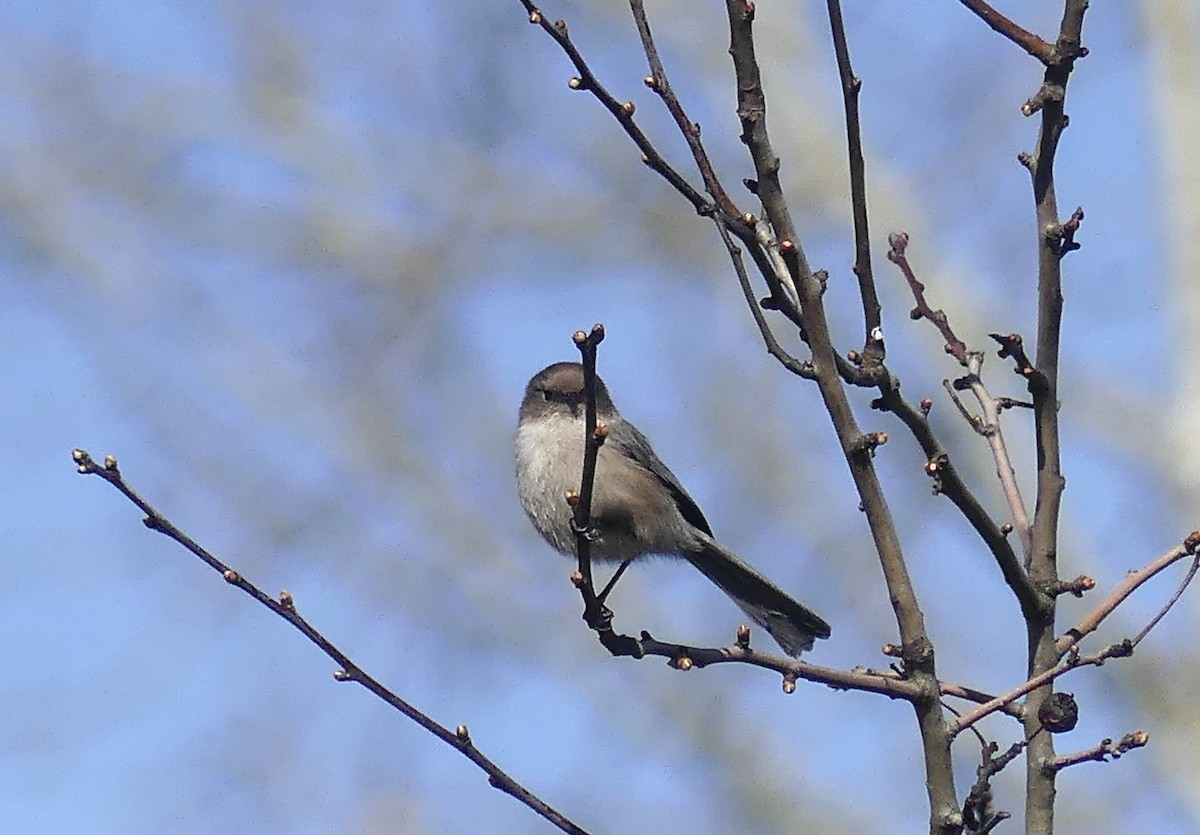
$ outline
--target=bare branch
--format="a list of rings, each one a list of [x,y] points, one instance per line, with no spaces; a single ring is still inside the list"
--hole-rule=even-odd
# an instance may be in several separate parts
[[[79,473],[97,475],[119,491],[145,514],[143,522],[148,528],[164,535],[181,545],[222,576],[225,581],[241,590],[291,625],[340,667],[334,674],[335,680],[356,682],[386,703],[467,758],[486,774],[490,785],[512,796],[562,831],[576,835],[588,835],[584,830],[521,785],[476,748],[465,725],[459,725],[454,731],[442,726],[417,708],[401,698],[359,667],[301,616],[290,593],[284,590],[277,599],[270,597],[238,572],[201,546],[162,515],[128,484],[119,470],[116,458],[110,455],[105,458],[102,466],[98,465],[85,450],[74,449],[72,455]]]
[[[749,309],[762,337],[768,353],[780,362],[787,370],[805,379],[812,379],[816,376],[811,362],[801,361],[783,349],[774,335],[762,310],[762,304],[755,295],[739,249],[725,226],[718,218],[714,218],[718,233],[726,247]]]
[[[823,285],[813,274],[801,246],[778,177],[780,163],[771,146],[766,123],[767,110],[753,38],[754,3],[745,0],[726,0],[730,32],[730,50],[737,82],[738,116],[742,125],[742,136],[755,167],[758,193],[799,297],[806,341],[811,349],[816,381],[858,491],[878,555],[902,641],[905,673],[924,695],[913,702],[923,742],[926,783],[930,806],[931,832],[951,834],[961,827],[945,720],[938,697],[935,652],[906,565],[898,534],[869,453],[855,451],[865,433],[859,428],[841,381],[838,352],[834,348],[822,299]]]
[[[889,234],[889,246],[888,259],[899,267],[907,282],[916,302],[909,315],[914,320],[927,319],[936,326],[945,341],[944,351],[951,355],[963,366],[967,365],[967,347],[955,334],[943,310],[933,310],[926,300],[924,294],[925,286],[918,280],[907,259],[906,254],[909,237],[906,232]]]
[[[1044,671],[1000,695],[959,717],[951,730],[951,735],[955,736],[985,717],[1000,710],[1005,706],[1030,693],[1049,684],[1066,673],[1083,666],[1099,666],[1112,657],[1127,657],[1131,651],[1125,643],[1111,645],[1098,653],[1087,656],[1080,656],[1073,652],[1067,655],[1060,664]],[[1034,731],[1040,729],[1039,721],[1036,715],[1032,716],[1028,705],[1026,705],[1025,718],[1027,725],[1031,722],[1035,723]],[[1030,743],[1034,737],[1030,732]]]
[[[648,87],[660,96],[675,121],[688,145],[707,191],[730,221],[740,218],[742,214],[719,181],[702,143],[700,126],[690,120],[671,87],[653,39],[644,6],[643,0],[630,0],[631,10],[648,62],[650,73],[645,80]]]
[[[600,83],[569,36],[566,22],[560,19],[551,23],[531,0],[520,0],[527,12],[531,23],[537,25],[549,34],[566,54],[575,67],[579,76],[572,78],[569,86],[573,89],[590,91],[614,117],[642,153],[645,164],[658,173],[677,191],[692,204],[696,212],[701,215],[711,214],[713,205],[669,164],[637,125],[633,117],[635,110],[632,102],[620,102]]]
[[[1025,565],[1028,570],[1033,547],[1031,524],[1020,491],[1013,466],[1005,444],[1000,424],[1000,405],[991,396],[981,379],[982,353],[970,352],[967,363],[968,373],[966,381],[983,411],[983,420],[979,429],[986,439],[992,452],[998,476],[1025,554]]]
[[[1195,531],[1181,545],[1168,551],[1143,567],[1128,573],[1123,581],[1097,607],[1075,626],[1058,639],[1057,646],[1060,657],[1070,652],[1072,647],[1097,628],[1119,605],[1145,583],[1162,571],[1186,556],[1194,556],[1192,564],[1176,591],[1148,624],[1131,642],[1136,646],[1178,600],[1193,578],[1200,563],[1200,531]]]
[[[1143,747],[1149,742],[1149,734],[1143,731],[1136,731],[1125,735],[1119,740],[1115,742],[1111,739],[1104,739],[1099,744],[1088,749],[1071,754],[1056,757],[1042,767],[1049,771],[1056,772],[1076,764],[1089,761],[1104,762],[1118,759],[1128,751]]]
[[[960,0],[960,2],[974,13],[995,31],[1022,48],[1030,55],[1046,64],[1053,54],[1053,46],[1035,34],[1026,30],[999,12],[983,0]]]
[[[859,103],[862,81],[853,73],[839,0],[827,0],[827,7],[842,91],[847,137],[848,161],[856,256],[853,270],[858,279],[864,317],[865,334],[863,354],[867,364],[882,361],[884,353],[881,324],[881,311],[875,286],[871,258],[864,158],[862,148]]]
[[[1058,583],[1058,537],[1062,496],[1066,481],[1062,475],[1058,385],[1063,302],[1061,237],[1055,236],[1060,223],[1054,179],[1054,163],[1059,141],[1068,121],[1064,109],[1067,85],[1076,59],[1087,54],[1081,43],[1081,29],[1089,0],[1065,0],[1058,36],[1046,65],[1042,89],[1054,93],[1045,97],[1036,153],[1025,160],[1031,176],[1038,237],[1038,313],[1035,372],[1027,379],[1034,406],[1035,443],[1037,455],[1037,490],[1032,530],[1030,578],[1043,589]],[[1028,835],[1050,835],[1054,828],[1055,773],[1038,768],[1038,763],[1051,761],[1055,755],[1053,735],[1045,734],[1032,738],[1037,712],[1051,695],[1050,686],[1031,692],[1027,700],[1026,731],[1031,738],[1026,767],[1025,829]],[[1027,620],[1028,668],[1032,675],[1053,670],[1062,657],[1055,642],[1056,597],[1048,597],[1039,616]]]
[[[1141,569],[1130,573],[1122,584],[1094,610],[1072,629],[1068,630],[1056,643],[1063,651],[1054,665],[1031,677],[1023,683],[960,717],[952,732],[956,735],[985,716],[1022,697],[1050,683],[1070,670],[1086,665],[1099,666],[1110,658],[1130,656],[1136,646],[1161,619],[1180,597],[1200,565],[1200,530],[1189,535],[1183,544],[1155,559]],[[1192,565],[1180,586],[1154,618],[1133,638],[1112,645],[1088,657],[1078,655],[1078,644],[1087,635],[1094,631],[1103,620],[1134,591],[1162,570],[1186,556],[1193,556]],[[1030,706],[1026,705],[1027,730],[1030,726]],[[1040,711],[1047,701],[1042,699],[1034,709]]]

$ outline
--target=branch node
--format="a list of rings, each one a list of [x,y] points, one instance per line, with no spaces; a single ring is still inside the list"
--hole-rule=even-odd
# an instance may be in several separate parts
[[[1070,594],[1078,598],[1082,597],[1084,593],[1093,589],[1096,584],[1094,579],[1085,575],[1081,575],[1070,581],[1057,581],[1048,585],[1045,591],[1052,596],[1059,596],[1063,594]]]
[[[692,669],[694,665],[693,661],[687,654],[681,654],[668,660],[668,666],[681,671],[688,671]]]
[[[850,450],[852,454],[874,456],[876,449],[886,443],[888,439],[887,433],[882,431],[861,434],[851,445]]]

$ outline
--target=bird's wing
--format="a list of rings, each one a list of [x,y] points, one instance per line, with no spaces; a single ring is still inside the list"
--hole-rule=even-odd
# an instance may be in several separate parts
[[[669,489],[683,518],[696,528],[712,537],[712,531],[701,510],[680,483],[676,477],[655,453],[645,436],[632,424],[622,418],[624,426],[622,431],[610,433],[606,443],[613,443],[617,449],[655,475],[663,485]]]

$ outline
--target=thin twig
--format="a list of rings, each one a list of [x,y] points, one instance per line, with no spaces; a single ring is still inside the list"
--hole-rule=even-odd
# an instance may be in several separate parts
[[[1099,744],[1088,749],[1070,754],[1058,756],[1043,766],[1047,771],[1056,772],[1073,765],[1088,761],[1105,762],[1118,759],[1128,751],[1143,747],[1149,742],[1149,734],[1143,731],[1136,731],[1125,735],[1115,742],[1111,739],[1104,739]]]
[[[954,388],[947,387],[953,401],[972,427],[987,439],[995,461],[997,473],[1025,554],[1025,564],[1028,571],[1032,550],[1032,537],[1031,526],[1000,427],[999,404],[989,393],[981,380],[982,353],[969,350],[966,345],[955,333],[944,310],[933,310],[925,295],[925,286],[917,278],[907,258],[908,234],[902,232],[889,235],[890,250],[887,257],[899,267],[909,286],[915,305],[910,314],[914,320],[925,318],[935,325],[945,340],[945,350],[969,371],[962,383],[972,391],[984,412],[982,419],[970,414],[956,394],[957,382]],[[1019,351],[1019,337],[1014,346]]]
[[[581,353],[585,392],[585,438],[580,489],[576,495],[566,497],[572,506],[572,526],[576,534],[578,572],[580,576],[579,585],[588,607],[584,617],[594,616],[598,606],[593,583],[590,546],[596,535],[591,520],[591,507],[598,454],[606,436],[606,430],[597,423],[596,386],[596,361],[597,349],[605,334],[603,324],[596,323],[590,332],[578,331],[573,334],[573,340]]]
[[[1000,424],[1000,407],[996,400],[992,398],[981,378],[981,370],[984,354],[972,351],[968,356],[968,384],[983,411],[981,431],[987,441],[992,452],[997,474],[1010,510],[1014,526],[1019,536],[1025,556],[1026,568],[1030,564],[1032,549],[1032,536],[1031,525],[1016,477],[1012,462],[1007,450]]]
[[[1083,666],[1100,666],[1109,658],[1127,655],[1124,644],[1114,644],[1097,653],[1087,656],[1070,654],[1058,665],[1044,671],[984,704],[963,714],[954,724],[950,732],[954,736],[973,725],[981,719],[1000,710],[1005,706],[1038,689],[1047,685],[1066,673]],[[1028,704],[1026,707],[1025,717],[1027,724],[1031,718]],[[1035,723],[1037,717],[1032,717]]]
[[[733,202],[717,177],[701,140],[700,126],[690,120],[671,87],[653,39],[644,6],[643,0],[630,0],[631,11],[647,58],[650,74],[645,80],[648,87],[660,96],[676,123],[689,147],[706,189],[720,209],[731,219],[741,218],[742,213]]]
[[[1082,639],[1096,630],[1103,621],[1122,603],[1140,587],[1159,573],[1187,555],[1195,557],[1192,564],[1176,591],[1145,628],[1138,633],[1134,640],[1135,644],[1140,642],[1178,600],[1196,573],[1200,557],[1197,553],[1200,546],[1200,531],[1195,531],[1180,545],[1168,551],[1141,568],[1129,572],[1118,586],[1073,628],[1066,631],[1058,640],[1056,646],[1060,657],[1065,656]]]
[[[1053,52],[1053,46],[1035,34],[1025,29],[999,12],[983,0],[961,0],[959,1],[983,20],[992,29],[1025,50],[1028,54],[1044,63],[1049,61]]]
[[[756,297],[743,261],[741,251],[733,240],[729,232],[719,219],[713,218],[718,232],[725,245],[748,306],[769,354],[777,360],[790,372],[806,379],[813,379],[815,375],[811,362],[803,362],[783,349],[774,335],[763,313],[761,304]]]
[[[892,412],[907,426],[927,457],[925,471],[934,481],[934,492],[944,494],[959,510],[985,543],[1000,569],[1006,583],[1013,592],[1026,616],[1037,610],[1039,592],[1030,582],[1003,529],[996,523],[964,481],[948,452],[935,435],[929,420],[927,411],[916,409],[901,395],[898,382],[890,375],[880,386],[881,396],[873,405]]]
[[[908,234],[904,232],[889,234],[889,246],[888,259],[899,267],[907,282],[915,302],[915,306],[910,313],[912,320],[927,319],[936,326],[945,341],[944,350],[965,367],[967,363],[967,349],[963,341],[956,336],[943,309],[934,310],[927,302],[924,294],[925,286],[918,280],[907,259]]]
[[[644,162],[663,177],[670,185],[692,204],[698,214],[705,215],[712,213],[712,204],[667,162],[636,123],[633,117],[635,109],[632,102],[619,102],[598,80],[569,36],[566,22],[560,19],[550,22],[531,0],[520,0],[528,15],[530,22],[537,25],[550,35],[570,59],[579,75],[570,81],[572,89],[589,91],[615,117],[622,128],[642,153]]]
[[[1070,670],[1089,665],[1099,666],[1110,658],[1128,656],[1180,597],[1195,574],[1200,560],[1200,531],[1195,531],[1182,544],[1152,561],[1141,569],[1131,572],[1116,590],[1073,628],[1067,631],[1056,643],[1062,650],[1056,664],[1031,677],[1020,685],[963,715],[955,724],[952,734],[956,734],[993,712],[1014,701],[1050,683]],[[1096,629],[1106,616],[1137,589],[1162,570],[1186,556],[1193,556],[1193,563],[1179,588],[1154,617],[1135,637],[1111,645],[1097,653],[1087,656],[1078,656],[1078,643]],[[1027,731],[1032,731],[1030,724],[1030,707],[1026,705]]]
[[[882,360],[884,351],[881,324],[881,310],[874,281],[871,257],[864,158],[862,149],[859,104],[862,80],[853,74],[842,14],[839,0],[827,0],[827,8],[842,92],[847,139],[848,161],[856,256],[853,270],[858,279],[864,316],[865,336],[863,353],[865,362],[871,364]]]
[[[299,614],[292,596],[286,590],[275,600],[179,529],[136,492],[123,477],[114,456],[107,456],[102,466],[97,464],[85,450],[74,449],[72,455],[79,473],[97,475],[119,491],[145,514],[143,522],[148,528],[164,535],[178,543],[222,576],[225,581],[241,590],[291,625],[341,668],[333,675],[337,681],[355,681],[393,708],[460,753],[486,773],[490,785],[512,796],[562,831],[576,835],[588,835],[584,830],[521,785],[476,748],[465,725],[459,725],[454,731],[443,726],[397,695],[359,667]]]
[[[1002,485],[1028,562],[1031,545],[1030,523],[1016,482],[1014,470],[999,429],[999,407],[982,384],[979,373],[983,355],[969,350],[954,331],[945,312],[940,309],[934,310],[925,296],[925,286],[917,277],[907,257],[908,234],[902,232],[890,235],[888,259],[897,265],[909,286],[915,305],[910,314],[913,319],[928,319],[937,329],[945,341],[944,350],[969,370],[963,384],[971,389],[986,414],[983,419],[971,414],[957,394],[957,384],[944,383],[953,403],[970,425],[988,440]],[[1018,563],[1007,538],[962,484],[948,481],[948,456],[933,440],[924,415],[918,415],[909,407],[897,413],[917,436],[930,459],[926,472],[941,479],[937,483],[974,525],[989,547],[1001,568],[1007,583],[1018,599],[1027,619],[1041,606],[1040,594]],[[885,408],[903,409],[898,394],[880,399]]]

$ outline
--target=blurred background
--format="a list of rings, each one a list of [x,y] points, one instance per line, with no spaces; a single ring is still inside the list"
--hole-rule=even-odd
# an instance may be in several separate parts
[[[468,724],[479,747],[539,795],[593,833],[924,832],[927,818],[918,735],[907,705],[802,683],[791,697],[764,671],[731,667],[679,674],[660,662],[609,658],[582,623],[568,562],[537,538],[515,499],[510,443],[524,382],[546,363],[576,357],[571,331],[605,323],[599,367],[623,412],[640,425],[695,497],[721,539],[826,617],[834,632],[810,657],[831,666],[886,665],[878,646],[898,638],[865,523],[815,390],[767,357],[713,229],[654,176],[594,99],[568,90],[569,62],[514,1],[480,4],[99,1],[7,4],[0,14],[0,352],[6,471],[0,541],[7,570],[0,596],[0,782],[6,831],[37,833],[516,833],[552,831],[458,756],[359,688],[334,682],[329,660],[169,540],[143,529],[135,508],[98,479],[75,475],[71,447],[118,456],[127,478],[172,520],[270,593],[287,588],[306,617],[371,673],[445,725]],[[1098,596],[1197,526],[1196,336],[1200,105],[1197,6],[1185,0],[1096,5],[1088,15],[1057,173],[1061,209],[1086,208],[1080,249],[1066,260],[1062,401],[1066,477],[1061,572],[1095,576]],[[937,430],[994,514],[1006,517],[987,448],[949,405],[940,381],[958,372],[932,326],[908,321],[911,299],[885,255],[887,233],[903,229],[930,296],[972,348],[990,347],[987,331],[1034,333],[1035,232],[1028,178],[1015,156],[1033,147],[1038,123],[1017,110],[1040,83],[1039,66],[954,2],[848,2],[845,16],[862,97],[877,275],[891,363],[912,399],[932,396]],[[1083,710],[1078,730],[1057,740],[1064,753],[1142,728],[1152,742],[1116,763],[1076,765],[1059,778],[1059,832],[1189,832],[1200,829],[1195,589],[1130,658],[1063,678]],[[762,3],[757,29],[773,138],[810,260],[831,273],[827,298],[841,347],[860,347],[841,107],[822,3]],[[945,499],[931,495],[916,442],[854,391],[863,427],[892,435],[877,457],[946,679],[998,692],[1024,678],[1024,634],[1017,607],[987,553]],[[737,201],[759,211],[738,183],[753,172],[739,141],[724,11],[679,0],[653,0],[648,11],[671,79]],[[687,566],[658,560],[627,575],[614,599],[619,629],[705,645],[731,641],[741,613]],[[545,14],[564,18],[593,67],[682,171],[691,172],[685,147],[642,79],[647,69],[624,5],[555,0]],[[1182,565],[1126,604],[1088,648],[1135,633],[1171,592]],[[1032,508],[1034,457],[1026,412],[1003,424]],[[1060,4],[1012,0],[1003,10],[1045,37],[1057,31]],[[983,371],[994,395],[1023,396],[1021,381],[992,353]],[[997,779],[997,805],[1021,815],[1021,762]],[[978,742],[959,739],[960,793],[972,782]],[[995,717],[981,728],[1003,748],[1019,737],[1013,722]],[[1064,600],[1063,629],[1093,604]]]

